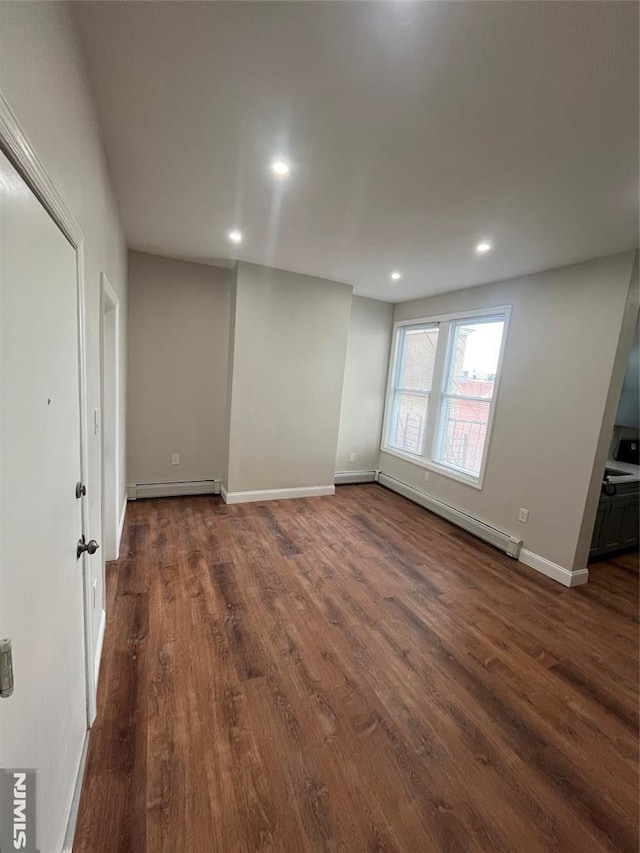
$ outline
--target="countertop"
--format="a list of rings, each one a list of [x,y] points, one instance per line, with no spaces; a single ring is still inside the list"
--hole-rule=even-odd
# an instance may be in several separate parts
[[[620,462],[614,459],[608,459],[606,465],[607,468],[618,471],[623,472],[626,476],[611,477],[608,482],[615,483],[640,482],[640,466],[628,463]]]

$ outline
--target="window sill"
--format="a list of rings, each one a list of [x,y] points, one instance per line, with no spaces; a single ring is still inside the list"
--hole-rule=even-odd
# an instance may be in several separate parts
[[[477,479],[455,470],[438,464],[432,461],[397,450],[397,449],[386,446],[382,446],[380,452],[391,455],[420,467],[469,486],[478,490],[482,490],[483,486],[483,471]]]

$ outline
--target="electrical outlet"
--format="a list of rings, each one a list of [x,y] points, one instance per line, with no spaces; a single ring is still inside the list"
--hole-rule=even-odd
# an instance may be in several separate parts
[[[518,517],[520,522],[526,523],[528,520],[529,515],[529,511],[528,510],[524,508],[520,508],[519,515]]]
[[[356,454],[352,452],[351,454],[350,452],[349,461],[351,463],[355,463],[356,459]]]
[[[180,454],[178,453],[173,453],[171,459],[172,465],[179,465],[180,463]]]
[[[431,476],[429,471],[427,469],[424,473],[424,480],[425,482],[429,482]]]
[[[94,609],[96,608],[97,594],[97,578],[93,580],[92,591],[92,608]]]

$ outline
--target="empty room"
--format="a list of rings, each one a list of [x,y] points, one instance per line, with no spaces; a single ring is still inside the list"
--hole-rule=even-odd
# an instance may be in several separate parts
[[[44,2],[0,2],[0,850],[32,853],[487,852],[636,853],[639,847],[640,305],[639,260],[639,3],[631,2],[371,0]]]

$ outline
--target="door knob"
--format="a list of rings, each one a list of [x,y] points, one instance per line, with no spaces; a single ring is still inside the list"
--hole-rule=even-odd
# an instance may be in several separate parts
[[[98,543],[93,539],[86,542],[83,535],[77,543],[77,558],[81,558],[80,557],[84,551],[91,555],[95,554],[99,547]]]

